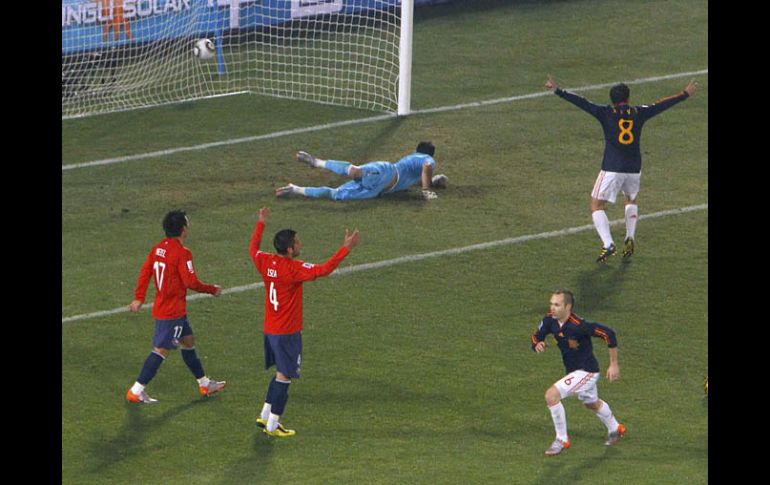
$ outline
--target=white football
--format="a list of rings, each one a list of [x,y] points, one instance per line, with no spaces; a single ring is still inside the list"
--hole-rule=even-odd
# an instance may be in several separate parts
[[[195,56],[199,59],[204,60],[209,59],[214,57],[215,53],[215,48],[214,44],[211,40],[207,39],[199,39],[195,44],[193,48],[193,52]]]

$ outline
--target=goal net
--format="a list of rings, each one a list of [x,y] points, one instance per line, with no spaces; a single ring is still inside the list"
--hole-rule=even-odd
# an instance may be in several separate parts
[[[408,104],[408,80],[411,61],[411,22],[412,0],[404,0],[404,11],[410,27],[405,37],[401,29],[401,0],[62,0],[62,119],[234,94],[251,93],[405,114]],[[215,55],[204,61],[193,54],[194,43],[206,37],[215,44]]]

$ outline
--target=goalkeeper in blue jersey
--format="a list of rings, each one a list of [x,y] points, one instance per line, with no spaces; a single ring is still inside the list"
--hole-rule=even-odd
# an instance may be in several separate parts
[[[384,161],[369,162],[359,166],[346,161],[320,159],[304,151],[297,152],[296,159],[315,168],[322,168],[352,179],[336,188],[326,187],[303,187],[292,184],[275,189],[275,197],[285,197],[291,195],[300,195],[312,198],[327,198],[333,200],[356,200],[376,198],[383,194],[404,191],[419,183],[422,188],[421,197],[426,200],[438,198],[433,188],[446,188],[447,178],[444,174],[433,175],[435,146],[430,141],[421,141],[414,152],[405,156],[395,163]]]

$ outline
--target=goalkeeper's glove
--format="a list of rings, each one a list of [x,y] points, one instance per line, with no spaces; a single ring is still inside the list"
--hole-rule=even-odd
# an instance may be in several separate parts
[[[425,200],[435,199],[439,197],[437,195],[434,191],[422,189],[422,198]]]

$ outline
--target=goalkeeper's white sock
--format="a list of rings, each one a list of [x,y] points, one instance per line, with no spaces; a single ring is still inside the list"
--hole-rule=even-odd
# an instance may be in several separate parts
[[[600,400],[601,406],[599,410],[594,412],[596,415],[602,422],[607,428],[609,432],[616,431],[619,425],[613,414],[609,405],[604,401]]]
[[[638,218],[638,206],[635,204],[629,204],[625,206],[625,215],[626,235],[626,239],[628,238],[635,239],[635,234],[636,226]]]
[[[598,210],[592,212],[592,217],[594,225],[600,237],[605,248],[609,247],[613,242],[611,235],[609,221],[607,216],[604,210]]]
[[[560,400],[556,405],[548,406],[552,417],[557,439],[558,439],[564,442],[568,441],[566,418],[566,412]]]

